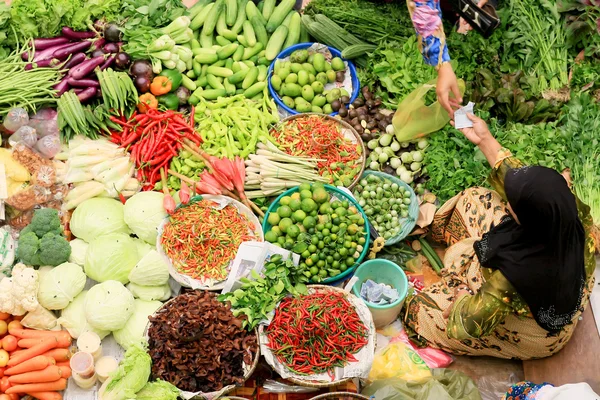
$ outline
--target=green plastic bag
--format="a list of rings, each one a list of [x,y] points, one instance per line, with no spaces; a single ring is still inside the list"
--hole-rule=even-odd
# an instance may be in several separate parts
[[[411,93],[400,103],[394,116],[392,122],[394,128],[396,139],[401,142],[407,142],[427,135],[443,128],[450,120],[446,110],[437,101],[428,106],[425,103],[425,99],[429,91],[436,88],[436,80],[432,80],[416,89]],[[465,91],[465,84],[463,80],[458,80],[458,85],[462,96]]]
[[[368,397],[373,397],[377,400],[482,400],[481,395],[475,383],[470,377],[459,371],[448,369],[432,369],[432,377],[415,382],[411,382],[395,378],[379,380],[365,387],[361,394]]]

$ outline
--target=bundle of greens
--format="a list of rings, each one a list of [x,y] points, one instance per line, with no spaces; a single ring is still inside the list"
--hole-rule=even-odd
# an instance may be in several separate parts
[[[392,41],[403,42],[406,38],[414,36],[414,29],[405,2],[377,3],[367,0],[313,0],[304,8],[307,15],[323,14],[362,40],[377,45],[385,41]]]
[[[149,27],[158,28],[166,26],[172,21],[185,14],[186,7],[181,0],[123,0],[121,8],[120,21],[122,21],[125,30],[141,27]]]
[[[555,1],[547,0],[510,0],[507,5],[510,18],[505,20],[506,30],[504,37],[505,41],[504,62],[513,70],[522,70],[532,77],[530,82],[535,93],[544,93],[549,89],[556,92],[568,84],[568,59],[567,34],[564,22],[560,15]]]

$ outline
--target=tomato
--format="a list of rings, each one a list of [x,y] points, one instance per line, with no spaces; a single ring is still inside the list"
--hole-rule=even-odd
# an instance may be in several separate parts
[[[0,378],[0,392],[6,392],[11,386],[7,376],[3,376],[5,377]]]
[[[9,355],[7,351],[2,349],[0,349],[0,367],[5,367],[7,364],[9,359]]]
[[[4,336],[7,332],[8,330],[8,326],[6,321],[2,320],[0,320],[0,337]]]
[[[21,321],[13,320],[8,325],[8,330],[9,332],[16,329],[23,329],[23,327],[20,322]]]
[[[17,342],[18,342],[17,338],[11,335],[6,335],[2,340],[2,345],[3,349],[9,352],[11,352],[17,349]]]

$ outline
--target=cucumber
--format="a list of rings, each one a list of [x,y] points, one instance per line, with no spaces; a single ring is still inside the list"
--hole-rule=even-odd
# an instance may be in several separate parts
[[[263,18],[267,21],[269,20],[275,8],[275,6],[276,0],[264,0],[263,8],[262,10],[262,14]]]
[[[265,11],[263,8],[263,15],[267,20],[266,28],[267,32],[271,33],[275,31],[283,22],[286,17],[292,10],[297,0],[282,0],[280,4],[275,8],[269,16],[265,16]],[[265,3],[265,8],[267,5]]]
[[[257,95],[263,91],[266,85],[266,82],[262,81],[264,82],[258,82],[249,87],[249,88],[245,89],[244,93],[243,93],[246,98],[251,98]]]
[[[189,27],[191,29],[194,31],[200,29],[198,28],[202,27],[209,15],[211,11],[215,4],[216,3],[210,3],[203,8],[201,12],[196,15],[191,21]]]
[[[310,39],[309,34],[304,24],[302,22],[301,27],[299,43],[305,43],[310,42]]]
[[[214,76],[226,78],[233,75],[234,74],[232,70],[224,67],[219,67],[212,66],[208,67],[207,72],[210,75],[214,75]]]
[[[245,49],[244,52],[242,59],[247,60],[258,54],[262,49],[263,51],[263,45],[259,41],[254,47]]]
[[[257,17],[260,22],[263,26],[266,25],[267,21],[266,20],[259,11],[253,1],[248,1],[247,5],[246,6],[246,16],[248,20],[252,20],[252,18]],[[256,27],[253,28],[256,30]]]
[[[228,39],[222,36],[217,36],[215,39],[218,45],[222,46],[226,46],[232,43],[232,42],[228,40]]]
[[[257,80],[260,82],[265,81],[267,77],[268,69],[268,67],[264,65],[258,65],[259,75],[258,73]]]
[[[202,0],[195,3],[192,7],[187,10],[187,15],[190,19],[190,21],[194,19],[207,5],[207,4],[212,3],[212,0]]]
[[[226,37],[225,34],[229,30],[226,21],[226,13],[224,10],[219,16],[217,21],[216,30],[219,36],[220,35]]]
[[[267,45],[265,49],[265,57],[271,61],[275,59],[280,52],[286,39],[288,32],[288,28],[281,24],[275,31],[269,40]]]
[[[225,46],[221,47],[216,53],[219,59],[226,59],[230,57],[235,53],[239,46],[237,43],[232,43]]]
[[[288,33],[285,41],[283,47],[284,49],[296,44],[299,43],[301,32],[301,18],[300,14],[294,11],[289,23],[288,28]]]
[[[194,61],[200,64],[212,64],[217,61],[219,60],[216,50],[212,49],[198,49],[197,53],[194,58]]]
[[[252,67],[244,79],[242,84],[242,88],[245,90],[251,87],[256,81],[258,77],[259,71],[257,67]]]
[[[257,62],[258,65],[263,65],[268,66],[270,65],[270,61],[263,56],[260,56]]]
[[[202,88],[207,86],[208,82],[207,81],[207,76],[205,75],[203,76],[202,76],[196,80],[196,84],[198,88]]]
[[[238,8],[237,17],[235,23],[231,29],[231,31],[237,35],[242,30],[243,22],[247,20],[246,15],[246,8],[247,2],[250,0],[238,0]]]
[[[202,64],[197,62],[194,59],[192,64],[193,68],[193,72],[195,73],[196,77],[200,77],[202,75],[201,70],[202,72]]]
[[[289,24],[293,15],[296,12],[293,10],[289,12],[285,18],[282,23],[282,25],[284,25],[289,28]]]
[[[256,45],[257,41],[254,30],[250,21],[245,21],[243,24],[243,35],[245,39],[248,46],[248,47],[252,47]]]
[[[214,89],[224,89],[224,87],[223,85],[215,75],[207,74],[207,81],[208,85]]]
[[[227,81],[235,85],[242,83],[245,78],[248,74],[250,70],[249,68],[247,69],[242,69],[227,78]]]
[[[224,87],[226,91],[229,96],[235,95],[236,90],[236,86],[228,81],[226,78],[223,83]]]
[[[197,86],[195,82],[191,79],[185,75],[182,75],[182,85],[186,88],[192,92],[196,90]]]
[[[238,12],[237,8],[238,6],[237,0],[227,0],[226,5],[227,9],[226,14],[226,22],[228,26],[233,26],[237,18]]]
[[[192,79],[196,79],[198,76],[193,69],[193,65],[192,64],[192,69],[187,71],[185,74],[188,78]]]
[[[226,6],[224,0],[216,0],[207,17],[204,23],[202,30],[202,35],[205,36],[212,35],[214,31],[218,21],[219,17],[224,10]]]
[[[247,42],[244,36],[240,34],[240,35],[237,36],[237,40],[241,45],[245,47],[249,47]]]
[[[199,39],[200,45],[201,43],[202,48],[206,49],[210,49],[212,47],[213,43],[213,36],[212,34],[208,35],[205,35],[201,34]]]
[[[241,61],[243,56],[244,52],[245,49],[243,45],[240,45],[236,50],[232,56],[232,59],[235,61]]]
[[[268,37],[267,32],[265,26],[261,23],[259,18],[257,17],[252,17],[250,21],[254,30],[257,40],[257,41],[261,43],[266,47],[268,43]]]
[[[359,44],[351,45],[342,50],[342,57],[346,59],[353,59],[365,55],[369,52],[374,51],[378,46],[364,43],[366,44]]]
[[[194,92],[194,94],[198,97],[203,98],[207,100],[215,100],[219,97],[225,97],[227,94],[226,90],[224,88],[220,89],[214,89],[202,90],[201,92],[197,93],[198,91]]]
[[[199,48],[201,48],[202,47],[197,39],[193,39],[191,43],[191,49],[193,50]]]

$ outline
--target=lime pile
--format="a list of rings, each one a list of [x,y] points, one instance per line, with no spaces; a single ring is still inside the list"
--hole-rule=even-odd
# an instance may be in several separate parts
[[[344,82],[346,66],[342,59],[338,57],[333,58],[330,62],[326,61],[325,56],[320,53],[309,54],[308,50],[297,50],[291,54],[289,61],[276,60],[271,79],[271,84],[273,88],[280,96],[285,105],[300,112],[315,112],[329,114],[336,112],[345,104],[350,102],[349,92],[342,88],[334,88],[330,90],[325,89],[325,85],[337,82]]]
[[[327,278],[336,276],[350,268],[356,263],[365,245],[367,232],[364,219],[356,207],[346,200],[339,200],[332,197],[323,184],[317,183],[312,185],[305,183],[299,186],[299,191],[289,196],[282,197],[277,207],[267,217],[267,222],[271,225],[271,229],[265,233],[265,240],[286,249],[301,255],[300,267],[305,275],[314,282],[319,282]]]

